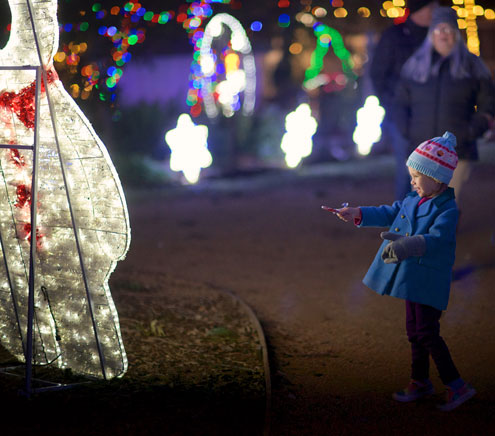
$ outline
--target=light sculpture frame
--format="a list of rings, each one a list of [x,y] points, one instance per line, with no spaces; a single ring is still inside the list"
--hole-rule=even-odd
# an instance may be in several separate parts
[[[60,387],[57,382],[46,388],[32,389],[33,358],[40,364],[55,363],[60,369],[71,368],[75,373],[106,379],[123,375],[127,369],[127,359],[122,339],[117,312],[108,287],[108,280],[118,261],[124,257],[130,245],[130,229],[127,208],[120,182],[107,151],[84,115],[64,89],[53,68],[53,56],[58,46],[57,0],[9,0],[12,14],[12,31],[6,48],[0,52],[0,96],[18,96],[33,92],[33,101],[27,99],[22,110],[35,112],[33,125],[25,123],[19,113],[0,106],[0,120],[9,123],[0,134],[0,172],[1,177],[0,202],[10,207],[11,215],[0,220],[0,267],[7,277],[0,285],[0,341],[14,356],[25,360],[26,376],[25,392],[28,396],[34,392]],[[2,149],[18,150],[32,150],[32,159],[21,156],[31,167],[31,176],[29,222],[24,221],[27,208],[16,210],[11,179],[17,175],[10,169],[8,155]],[[20,238],[18,225],[29,226],[30,237]],[[1,89],[5,82],[13,87],[8,95]],[[37,74],[34,84],[27,78],[34,70]],[[8,286],[10,295],[9,304],[4,305],[6,290]],[[33,145],[25,144],[33,134]]]

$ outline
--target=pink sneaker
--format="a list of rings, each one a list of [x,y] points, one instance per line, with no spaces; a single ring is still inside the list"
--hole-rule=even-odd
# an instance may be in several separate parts
[[[410,402],[415,401],[425,396],[430,395],[434,393],[434,387],[430,381],[423,383],[415,380],[411,380],[408,386],[404,389],[393,394],[392,396],[394,400],[401,402]]]
[[[475,389],[469,384],[465,383],[462,387],[455,391],[451,388],[447,386],[446,397],[446,402],[437,406],[438,409],[444,411],[450,411],[456,408],[475,395],[476,393]]]

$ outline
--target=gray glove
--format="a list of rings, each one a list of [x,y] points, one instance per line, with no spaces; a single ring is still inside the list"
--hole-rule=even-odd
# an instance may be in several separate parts
[[[386,245],[382,252],[381,257],[385,263],[398,263],[412,256],[422,256],[426,250],[426,242],[423,235],[405,236],[390,232],[382,232],[380,235],[382,239],[392,241]]]

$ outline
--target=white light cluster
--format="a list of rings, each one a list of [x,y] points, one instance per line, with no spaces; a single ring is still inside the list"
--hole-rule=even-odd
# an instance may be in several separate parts
[[[167,132],[165,136],[165,139],[171,150],[170,167],[174,172],[182,171],[187,181],[192,184],[196,183],[199,179],[201,168],[206,168],[210,166],[212,162],[212,158],[207,146],[208,128],[203,125],[195,125],[191,118],[188,114],[181,114],[178,119],[177,123],[177,127]]]
[[[127,359],[122,340],[117,312],[108,285],[108,280],[118,261],[126,255],[130,241],[130,229],[126,203],[119,179],[106,149],[85,116],[63,87],[53,68],[53,57],[58,46],[57,0],[9,0],[12,19],[10,38],[5,48],[0,51],[0,67],[39,66],[41,57],[44,68],[56,77],[47,87],[53,113],[45,92],[41,93],[39,124],[37,229],[40,235],[35,261],[35,311],[33,332],[34,340],[33,357],[37,364],[53,363],[61,368],[71,368],[74,372],[109,378],[123,375],[127,368]],[[26,175],[13,162],[10,149],[0,149],[0,156],[0,279],[0,343],[19,359],[24,360],[23,348],[26,344],[28,285],[30,242],[19,232],[30,220],[29,206],[16,207],[16,190],[20,183],[31,183],[32,150],[20,150],[25,162]],[[19,117],[4,107],[0,112],[0,144],[33,145],[34,130],[25,126]],[[2,70],[0,74],[0,92],[19,92],[32,84],[35,79],[33,70]],[[34,13],[35,30],[31,25],[28,3]],[[76,234],[80,244],[80,253],[76,245]],[[37,37],[41,54],[35,43]],[[31,240],[36,241],[34,229]]]
[[[243,92],[242,112],[246,115],[252,114],[255,104],[256,76],[256,67],[249,40],[244,29],[239,21],[227,13],[221,13],[214,16],[209,22],[205,29],[199,60],[203,74],[203,87],[205,110],[208,117],[213,118],[217,116],[219,111],[215,102],[214,93],[217,93],[223,116],[232,117],[240,103],[240,93]],[[230,44],[239,60],[239,67],[230,70],[226,68],[226,78],[215,86],[212,77],[216,71],[216,57],[212,50],[213,40],[222,36],[224,24],[231,30]],[[240,64],[242,58],[242,69]]]
[[[308,157],[312,151],[312,137],[316,132],[318,124],[315,118],[311,116],[311,110],[308,104],[302,103],[297,109],[286,116],[285,126],[286,132],[283,136],[281,143],[281,148],[286,155],[285,160],[288,167],[295,168],[304,157]]]
[[[375,95],[371,95],[366,98],[364,106],[358,110],[356,114],[357,124],[353,134],[353,140],[357,146],[359,154],[368,156],[374,143],[378,142],[381,137],[381,124],[385,115],[385,111],[383,107],[380,106],[378,98]]]

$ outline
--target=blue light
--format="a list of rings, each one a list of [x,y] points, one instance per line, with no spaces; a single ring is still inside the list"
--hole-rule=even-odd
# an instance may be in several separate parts
[[[262,28],[263,27],[261,22],[259,21],[254,21],[251,25],[251,30],[256,32],[261,30]]]
[[[281,14],[278,19],[279,25],[279,26],[286,27],[290,24],[290,16],[287,14]]]
[[[225,68],[224,64],[220,63],[218,65],[217,63],[216,73],[220,75],[225,74]]]

